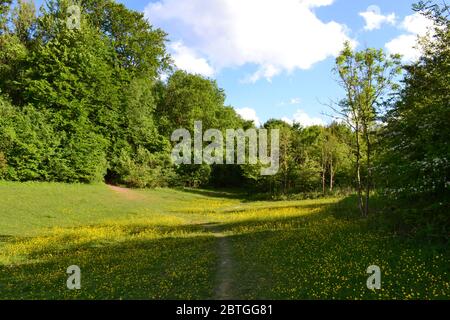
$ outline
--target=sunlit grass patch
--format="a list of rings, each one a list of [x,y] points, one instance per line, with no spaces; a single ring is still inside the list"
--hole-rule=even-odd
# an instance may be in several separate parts
[[[218,266],[224,258],[218,241],[227,242],[232,266],[230,296],[235,298],[258,299],[449,299],[449,252],[446,246],[412,242],[386,231],[370,228],[368,221],[352,215],[352,202],[338,199],[322,199],[299,201],[264,201],[250,202],[246,199],[239,199],[233,194],[222,194],[201,190],[128,190],[140,196],[127,198],[103,185],[22,184],[0,183],[0,299],[209,299],[214,297],[220,277]],[[82,273],[82,290],[69,291],[66,286],[67,266],[78,265]],[[379,265],[382,273],[382,288],[378,291],[368,290],[366,268],[371,265]]]
[[[137,219],[129,223],[122,221],[113,224],[64,229],[55,229],[48,235],[13,241],[5,245],[0,256],[0,282],[6,284],[6,290],[2,290],[2,298],[91,298],[110,299],[129,298],[146,299],[211,297],[212,293],[215,261],[215,242],[212,236],[197,226],[190,226],[182,219],[174,217],[159,217],[146,219]],[[65,286],[66,268],[71,265],[78,265],[82,270],[84,288],[79,292],[69,292]]]

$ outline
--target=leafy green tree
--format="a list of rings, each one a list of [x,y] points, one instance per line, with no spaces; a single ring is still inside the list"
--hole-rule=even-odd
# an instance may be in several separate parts
[[[7,25],[9,13],[10,13],[12,0],[0,0],[0,35],[4,34],[8,29],[8,27]]]
[[[14,104],[23,104],[22,91],[16,82],[20,74],[26,66],[26,60],[29,53],[28,49],[26,47],[15,34],[8,33],[0,34],[0,89],[4,95],[8,96],[12,100]]]
[[[346,93],[346,97],[339,105],[340,109],[336,110],[351,127],[355,134],[356,146],[356,178],[360,212],[367,217],[369,210],[369,200],[372,181],[372,169],[373,141],[376,134],[376,121],[380,115],[380,108],[383,104],[388,93],[399,88],[395,80],[400,73],[400,56],[394,55],[388,57],[382,50],[368,49],[358,52],[354,52],[347,41],[343,50],[336,60],[336,66],[335,71],[339,76],[339,82]],[[362,145],[364,145],[366,153],[365,202],[363,199],[363,184],[361,176],[361,155]]]
[[[34,2],[28,1],[24,1],[20,0],[15,5],[13,9],[11,7],[12,1],[4,1],[0,2],[0,80],[0,90],[15,102],[19,101],[22,103],[20,99],[20,90],[15,83],[19,76],[21,71],[25,68],[25,64],[26,58],[29,53],[29,48],[32,43],[31,38],[36,22]]]
[[[388,187],[396,196],[405,196],[414,198],[433,197],[445,197],[450,189],[450,144],[450,129],[448,124],[450,119],[450,51],[449,8],[433,5],[433,2],[428,1],[417,4],[416,9],[435,21],[434,37],[421,39],[423,54],[420,60],[409,65],[405,66],[406,74],[403,87],[396,102],[388,113],[386,119],[387,125],[383,130],[385,149],[383,155],[383,162],[384,169],[382,173],[384,185]]]
[[[13,11],[13,19],[12,19],[14,26],[16,35],[22,43],[26,43],[30,41],[35,27],[36,19],[36,9],[33,0],[18,0],[17,4]]]
[[[243,128],[245,123],[236,113],[233,108],[224,106],[225,96],[223,90],[218,87],[216,82],[202,77],[198,75],[189,74],[183,71],[176,71],[170,77],[166,85],[159,83],[155,88],[157,91],[157,107],[155,115],[158,119],[159,127],[160,131],[164,138],[170,139],[173,132],[178,129],[183,128],[189,130],[193,137],[194,122],[201,121],[205,132],[208,129],[215,129],[222,130],[224,135],[226,129]],[[203,185],[208,183],[221,184],[219,177],[224,175],[240,177],[240,166],[211,165],[213,166],[200,165],[194,166],[178,166],[177,171],[183,181],[189,186],[194,186]],[[213,178],[212,174],[216,174]]]
[[[178,184],[189,187],[196,188],[207,185],[210,180],[212,168],[210,165],[204,164],[199,165],[181,165],[176,168],[176,172],[179,180]]]
[[[13,106],[6,100],[0,96],[0,153],[1,161],[0,178],[17,181],[36,180],[46,181],[51,180],[49,171],[53,156],[60,141],[60,137],[55,133],[52,127],[49,123],[47,115],[37,110],[31,106],[26,106],[19,109]]]
[[[336,184],[340,185],[342,187],[351,186],[352,176],[353,176],[352,171],[353,166],[352,157],[348,156],[352,154],[352,133],[349,127],[344,124],[341,124],[334,122],[327,127],[328,135],[329,136],[328,141],[330,153],[329,160],[329,189],[332,193]]]
[[[219,89],[216,82],[197,75],[189,74],[183,71],[176,71],[169,79],[166,88],[163,99],[158,107],[156,114],[159,118],[161,131],[166,137],[170,137],[173,131],[180,128],[184,128],[189,130],[193,130],[195,121],[202,121],[204,128],[210,128],[221,129],[221,120],[217,117],[222,110],[224,105],[225,97],[223,90]]]
[[[158,77],[160,72],[170,70],[172,61],[166,50],[165,44],[167,35],[162,29],[155,29],[145,17],[143,13],[127,9],[124,5],[112,0],[82,0],[81,5],[84,9],[84,14],[93,26],[99,29],[103,35],[107,38],[115,53],[115,65],[127,70],[130,77],[145,78],[154,80]]]
[[[303,128],[299,126],[297,127],[298,137],[297,145],[294,153],[298,155],[297,157],[299,180],[298,190],[302,192],[308,192],[320,190],[323,182],[322,180],[326,173],[326,159],[323,157],[327,155],[323,153],[321,144],[324,130],[323,126],[314,126]]]
[[[449,24],[450,8],[439,1],[420,1],[414,9],[434,21],[435,28],[430,35],[420,39],[419,43],[423,53],[420,59],[405,66],[406,75],[397,100],[392,105],[385,118],[386,124],[382,129],[382,146],[379,167],[378,184],[384,188],[384,193],[393,204],[392,216],[405,228],[429,239],[447,239],[450,232],[450,222],[448,213],[450,209],[450,145],[450,129],[448,124],[450,120],[450,37]]]
[[[171,164],[171,160],[167,153],[152,153],[143,147],[139,147],[132,158],[132,153],[122,150],[119,161],[117,170],[121,181],[131,187],[143,188],[166,187],[175,183],[177,178]]]
[[[271,186],[271,192],[280,193],[287,193],[289,188],[292,184],[290,179],[292,168],[292,129],[290,125],[285,122],[280,120],[275,120],[273,119],[268,121],[264,124],[264,128],[270,131],[271,130],[276,129],[280,130],[280,139],[279,143],[280,157],[280,165],[279,172],[275,175],[266,177]]]
[[[30,103],[50,114],[50,121],[61,136],[61,144],[54,158],[55,179],[62,181],[97,181],[102,180],[107,168],[106,153],[111,135],[118,123],[119,113],[118,87],[114,80],[114,73],[109,63],[111,56],[107,44],[86,21],[81,21],[81,28],[72,30],[66,27],[65,2],[61,2],[58,8],[52,7],[40,17],[36,49],[31,52],[27,59],[28,68],[19,80],[23,91],[22,96],[25,103]]]

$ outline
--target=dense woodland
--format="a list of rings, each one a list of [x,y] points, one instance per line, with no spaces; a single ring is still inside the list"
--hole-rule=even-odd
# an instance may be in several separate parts
[[[225,93],[214,80],[176,70],[166,49],[167,35],[163,30],[155,29],[144,16],[110,0],[81,0],[82,14],[79,29],[69,29],[67,25],[69,0],[49,0],[39,11],[30,0],[0,0],[0,179],[15,181],[105,182],[133,187],[211,187],[244,188],[252,194],[275,198],[309,197],[340,193],[357,195],[360,214],[371,215],[370,197],[385,203],[384,212],[395,218],[395,224],[407,225],[410,230],[419,226],[430,235],[449,235],[450,202],[450,53],[449,8],[428,1],[419,3],[412,8],[435,20],[436,28],[429,37],[420,41],[424,54],[419,61],[402,66],[400,56],[389,56],[381,50],[368,48],[355,53],[348,44],[337,59],[335,69],[330,71],[342,86],[342,100],[330,103],[330,111],[335,117],[330,125],[306,127],[272,119],[262,127],[280,129],[280,170],[275,176],[261,176],[257,165],[173,165],[170,157],[172,148],[171,133],[178,128],[193,128],[194,121],[202,120],[204,127],[222,129],[255,127],[253,123],[243,120],[232,107],[225,105]]]

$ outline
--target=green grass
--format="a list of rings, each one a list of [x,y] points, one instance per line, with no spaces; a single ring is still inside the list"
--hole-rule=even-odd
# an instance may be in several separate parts
[[[197,190],[134,190],[119,194],[104,185],[76,185],[41,183],[12,183],[0,182],[0,299],[215,299],[220,282],[229,281],[229,296],[239,299],[447,299],[450,291],[449,268],[449,249],[444,245],[430,244],[407,240],[387,231],[375,231],[366,221],[350,216],[352,203],[338,198],[317,200],[269,202],[249,202],[235,194]],[[79,265],[82,272],[82,290],[70,291],[66,288],[66,268],[71,265]],[[377,291],[368,290],[366,268],[373,264],[380,266],[382,273],[382,289]],[[230,259],[232,266],[230,279],[221,276],[220,261]],[[229,257],[220,251],[219,241],[228,243]]]
[[[449,265],[449,251],[444,247],[436,247],[407,241],[392,234],[374,232],[365,221],[346,220],[334,216],[326,202],[315,201],[314,208],[307,204],[302,208],[275,210],[262,209],[250,213],[255,217],[260,216],[265,218],[248,220],[246,211],[224,219],[232,222],[225,225],[233,242],[234,254],[238,267],[234,284],[235,292],[240,298],[249,299],[443,299],[450,298]],[[366,284],[367,277],[366,270],[369,265],[378,265],[382,271],[382,289],[378,291],[368,290]]]

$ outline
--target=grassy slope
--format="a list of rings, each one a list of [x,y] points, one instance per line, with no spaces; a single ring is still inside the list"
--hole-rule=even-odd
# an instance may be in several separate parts
[[[221,257],[213,230],[220,231],[230,245],[233,268],[230,293],[234,298],[282,298],[287,299],[310,298],[449,298],[449,257],[447,248],[408,242],[391,234],[375,232],[367,228],[365,221],[344,218],[335,214],[337,199],[287,202],[246,202],[221,194],[167,190],[143,191],[132,191],[132,197],[112,191],[104,185],[22,184],[0,182],[0,299],[46,298],[155,299],[173,298],[200,299],[212,298],[220,278],[216,273]],[[380,265],[382,271],[383,290],[375,292],[367,290],[365,269],[372,264]],[[66,267],[76,264],[82,269],[82,290],[73,292],[65,289]],[[341,205],[340,211],[350,210]]]

